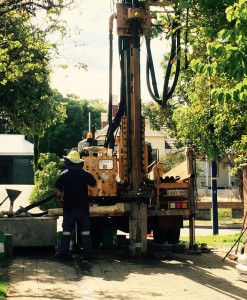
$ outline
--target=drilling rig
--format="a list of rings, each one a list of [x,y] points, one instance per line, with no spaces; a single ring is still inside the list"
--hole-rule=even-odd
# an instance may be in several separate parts
[[[145,37],[147,50],[147,73],[154,81],[153,63],[150,48],[150,35],[153,15],[149,8],[153,7],[172,7],[172,1],[156,1],[124,0],[116,2],[116,9],[109,19],[109,94],[108,125],[107,134],[102,138],[93,139],[83,148],[81,155],[84,160],[84,168],[91,172],[97,181],[97,187],[89,188],[89,194],[92,205],[90,209],[92,224],[92,239],[96,235],[100,241],[100,232],[105,223],[109,222],[117,229],[129,233],[129,248],[132,256],[139,256],[147,253],[147,234],[153,231],[154,242],[161,243],[167,242],[171,244],[178,243],[185,215],[189,219],[190,229],[190,247],[192,248],[194,244],[195,188],[195,174],[194,155],[192,150],[186,149],[187,164],[184,171],[185,176],[181,177],[176,180],[163,178],[164,166],[152,154],[151,146],[145,142],[145,121],[141,114],[140,50],[140,39]],[[121,75],[120,98],[119,107],[115,116],[112,115],[112,69],[113,55],[112,50],[114,22],[115,20],[118,41]],[[180,66],[178,55],[180,50],[179,29],[177,29],[172,41],[175,52],[171,53],[170,62],[176,60],[175,77],[170,90],[168,90],[169,80],[164,84],[163,97],[160,99],[155,84],[152,90],[149,82],[149,88],[152,97],[163,109],[175,88]],[[168,75],[172,72],[168,64]]]

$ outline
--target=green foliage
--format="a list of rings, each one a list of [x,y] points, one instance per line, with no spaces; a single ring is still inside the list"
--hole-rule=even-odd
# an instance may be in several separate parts
[[[176,125],[174,131],[179,142],[183,145],[192,146],[190,145],[195,145],[201,154],[207,155],[209,159],[216,159],[226,156],[228,150],[239,133],[242,125],[238,124],[237,117],[234,118],[232,114],[236,114],[237,110],[237,107],[233,108],[231,103],[218,103],[212,100],[210,92],[211,90],[211,85],[224,87],[228,85],[228,79],[223,76],[211,78],[211,79],[203,74],[196,74],[193,79],[190,80],[190,84],[187,88],[187,94],[189,102],[189,105],[178,105],[173,112],[172,119],[175,125]],[[239,110],[239,116],[242,114]]]
[[[49,65],[54,45],[49,44],[46,40],[47,31],[42,30],[40,26],[35,26],[31,19],[30,8],[28,4],[23,6],[23,10],[19,12],[19,6],[11,5],[6,7],[4,2],[0,9],[0,41],[0,96],[1,120],[4,125],[0,126],[8,132],[12,131],[24,134],[33,139],[34,143],[34,158],[35,168],[38,157],[38,138],[44,134],[45,129],[55,123],[58,118],[61,122],[65,116],[65,110],[63,106],[56,101],[55,93],[50,86],[50,76],[51,70]],[[51,11],[51,7],[47,8],[50,14],[49,21],[53,23],[51,15],[58,13],[61,8],[56,7],[57,3],[55,2],[51,5],[55,10]],[[58,21],[51,31],[60,29]],[[38,8],[34,4],[33,9]]]
[[[7,269],[9,265],[10,261],[10,260],[5,258],[5,259],[0,260],[0,299],[5,299],[7,293],[8,287],[8,269]]]
[[[80,100],[77,96],[73,95],[69,95],[68,98],[60,98],[61,103],[66,103],[66,112],[67,118],[63,121],[56,124],[47,129],[45,135],[40,141],[40,152],[50,152],[55,153],[61,157],[61,156],[65,154],[65,149],[70,149],[77,146],[79,141],[82,139],[82,135],[84,131],[88,131],[89,117],[89,111],[91,114],[91,124],[95,126],[96,130],[100,128],[101,116],[101,112],[106,110],[101,105],[99,100]]]
[[[62,163],[63,164],[57,155],[52,153],[40,153],[40,157],[38,162],[39,168],[35,173],[34,178],[34,187],[30,196],[30,204],[41,200],[54,193],[54,185],[57,178],[61,172]],[[56,200],[54,196],[54,200],[49,201],[49,202],[44,204],[39,207],[43,210],[46,210],[52,208],[58,207]]]
[[[220,142],[221,140],[221,147],[229,148],[233,149],[236,155],[234,172],[237,173],[240,163],[246,162],[246,132],[247,128],[246,123],[247,120],[245,112],[246,111],[247,77],[246,65],[247,41],[246,27],[247,17],[247,0],[242,0],[226,8],[226,16],[229,26],[220,30],[215,40],[212,41],[207,44],[207,53],[210,57],[210,62],[206,63],[202,60],[193,61],[191,65],[194,71],[198,73],[202,73],[213,81],[215,78],[226,77],[226,83],[221,85],[215,84],[211,84],[211,96],[213,104],[211,107],[214,117],[213,123],[214,125],[214,140]],[[220,154],[224,153],[222,149]]]
[[[195,240],[196,244],[200,244],[205,243],[210,247],[219,247],[221,248],[231,246],[234,244],[239,237],[239,234],[233,234],[231,235],[219,235],[201,236],[196,236]],[[184,241],[189,241],[189,237],[181,237],[181,240]],[[243,236],[240,240],[240,244],[243,243],[244,239]]]
[[[247,156],[247,135],[244,133],[241,137],[241,139],[234,142],[232,148],[233,146],[234,151],[238,154],[236,158],[234,159],[235,165],[233,169],[232,170],[232,174],[238,174],[238,171],[241,170],[240,164],[246,164]]]
[[[190,7],[190,20],[193,16],[193,23],[190,21],[189,26],[190,33],[189,38],[191,50],[190,59],[190,68],[182,71],[179,88],[174,99],[175,103],[169,112],[168,124],[181,145],[194,145],[200,153],[206,155],[210,159],[219,159],[227,156],[230,149],[234,149],[235,153],[239,155],[235,163],[243,162],[246,156],[245,138],[246,130],[246,89],[247,85],[246,58],[247,48],[246,21],[247,0],[237,2],[233,1],[197,1],[193,2],[194,7]]]
[[[158,104],[154,102],[151,102],[144,104],[143,102],[142,107],[142,113],[144,117],[150,120],[150,125],[151,129],[156,130],[160,130],[162,126],[164,126],[166,123],[167,116],[165,110],[162,110]]]
[[[185,161],[185,153],[179,152],[175,152],[177,153],[168,153],[160,158],[160,160],[164,165],[164,173],[166,173],[184,161]]]
[[[3,28],[0,32],[0,39],[3,41],[0,46],[0,53],[1,57],[0,66],[0,89],[1,101],[0,105],[3,117],[7,120],[8,125],[13,129],[27,135],[37,135],[42,136],[46,127],[48,127],[55,121],[58,114],[60,120],[63,115],[63,107],[55,101],[54,92],[51,90],[49,82],[50,70],[49,64],[50,58],[51,45],[46,42],[46,33],[31,24],[29,14],[19,14],[12,10],[9,14],[5,14],[4,19],[0,20],[0,25],[2,22]],[[7,16],[9,22],[4,22]]]

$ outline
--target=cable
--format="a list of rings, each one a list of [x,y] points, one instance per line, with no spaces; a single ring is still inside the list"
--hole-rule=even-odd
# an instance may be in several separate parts
[[[118,41],[119,55],[120,68],[121,72],[120,87],[120,99],[119,108],[114,118],[109,125],[104,146],[107,148],[110,142],[110,129],[112,132],[113,135],[114,133],[120,125],[121,119],[125,112],[126,104],[125,100],[126,98],[126,75],[124,69],[124,57],[125,45],[125,41],[123,37],[119,37]],[[114,144],[113,143],[113,147],[112,150],[114,148]]]
[[[112,14],[109,21],[109,97],[108,116],[108,121],[109,125],[108,130],[108,138],[109,148],[112,149],[114,148],[114,139],[112,125],[112,80],[113,60],[113,22],[115,15],[116,14]]]
[[[147,86],[149,93],[155,102],[156,101],[160,106],[162,103],[161,99],[159,99],[159,95],[157,87],[157,83],[155,75],[155,73],[152,56],[150,44],[150,38],[148,37],[145,38],[147,52],[146,69],[146,76]],[[153,90],[152,92],[150,81],[150,72],[151,74],[152,84],[154,92]]]
[[[172,96],[175,90],[178,81],[180,70],[181,65],[179,56],[181,48],[180,43],[181,36],[181,31],[180,27],[178,23],[174,21],[172,25],[171,44],[171,48],[169,60],[165,76],[163,87],[163,92],[162,99],[160,99],[157,87],[157,84],[153,62],[150,43],[151,44],[150,38],[146,38],[147,59],[146,64],[146,78],[147,86],[149,93],[153,100],[157,102],[163,108],[167,108],[167,102]],[[176,65],[174,77],[172,85],[169,91],[169,84],[171,75],[172,67],[174,60],[176,60]],[[175,15],[180,19],[180,14],[175,11]],[[152,80],[152,87],[151,89],[150,75]]]
[[[171,51],[167,69],[166,72],[164,83],[163,93],[162,106],[163,108],[167,106],[167,102],[172,96],[175,90],[175,88],[177,84],[180,70],[180,60],[178,56],[179,56],[180,48],[180,27],[179,27],[177,22],[173,22],[172,27],[172,34]],[[168,90],[168,84],[169,84],[172,67],[173,62],[176,58],[176,68],[172,86],[170,90],[169,92]],[[176,33],[174,35],[173,31],[175,31],[176,29]],[[175,13],[175,15],[181,15]]]

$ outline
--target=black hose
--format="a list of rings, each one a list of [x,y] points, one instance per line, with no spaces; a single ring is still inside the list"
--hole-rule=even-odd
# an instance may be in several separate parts
[[[145,39],[147,52],[146,69],[146,77],[147,87],[150,95],[153,99],[155,101],[160,105],[162,104],[161,98],[160,100],[158,91],[157,84],[153,62],[150,43],[150,38],[146,37]],[[151,75],[153,90],[152,92],[150,81],[150,75]]]
[[[167,102],[172,96],[175,90],[178,81],[180,70],[181,65],[179,56],[180,52],[180,40],[181,30],[178,23],[174,22],[172,26],[171,43],[171,48],[169,60],[165,76],[163,87],[163,95],[161,100],[159,96],[153,63],[150,42],[150,38],[146,38],[147,57],[146,68],[146,75],[147,87],[150,95],[154,101],[155,101],[164,108],[167,106]],[[173,82],[171,87],[169,91],[169,85],[171,74],[173,61],[176,59],[176,67]],[[152,80],[152,87],[151,89],[150,76]],[[180,14],[174,13],[178,16]],[[174,33],[175,29],[177,31]]]
[[[167,100],[171,98],[173,93],[174,93],[178,80],[179,75],[180,71],[180,59],[178,57],[180,53],[180,28],[178,28],[176,34],[176,51],[175,55],[177,55],[176,64],[176,68],[173,83],[171,87],[169,93],[168,91],[167,95],[165,99],[163,99],[163,108],[166,104]],[[166,95],[165,92],[164,95]]]
[[[112,131],[112,135],[115,132],[120,125],[121,119],[125,112],[126,104],[126,76],[124,70],[124,47],[125,47],[124,43],[124,39],[123,37],[119,37],[118,42],[119,53],[120,67],[121,72],[120,87],[120,99],[119,108],[114,118],[111,123],[111,127],[109,123],[109,125],[104,145],[105,148],[107,148],[110,142],[111,137],[110,136],[110,130]]]
[[[48,211],[43,211],[45,212],[37,213],[30,213],[30,216],[33,217],[41,217],[48,214]]]
[[[55,193],[54,193],[50,195],[44,199],[41,200],[33,203],[24,208],[22,207],[16,211],[16,214],[19,214],[23,212],[26,212],[33,208],[41,205],[50,201],[55,197]]]
[[[114,139],[112,125],[112,77],[113,59],[113,38],[112,29],[110,29],[109,34],[109,97],[108,116],[108,122],[109,126],[108,128],[109,144],[109,148],[112,149],[114,148]]]
[[[164,106],[169,98],[168,97],[168,86],[169,84],[172,67],[172,64],[174,59],[176,55],[176,37],[173,32],[171,36],[171,50],[170,55],[166,72],[164,81],[163,92],[163,101],[162,106]],[[174,24],[172,27],[172,32],[174,29]]]

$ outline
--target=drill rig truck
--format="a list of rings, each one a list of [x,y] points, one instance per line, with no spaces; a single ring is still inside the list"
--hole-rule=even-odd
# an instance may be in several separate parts
[[[148,52],[148,73],[153,74],[152,59],[150,52],[150,34],[152,19],[151,6],[171,6],[173,1],[134,1],[125,0],[116,2],[116,12],[109,17],[109,39],[110,47],[109,64],[109,95],[108,128],[106,136],[92,140],[89,145],[84,147],[81,154],[84,161],[84,168],[91,172],[97,181],[97,187],[89,188],[89,194],[92,205],[90,209],[92,228],[92,240],[97,239],[100,244],[100,231],[108,221],[119,230],[129,233],[129,248],[132,255],[136,256],[147,253],[147,234],[153,232],[154,241],[158,243],[168,243],[173,244],[179,242],[180,230],[183,226],[183,220],[185,216],[189,219],[190,229],[190,247],[194,245],[195,182],[194,157],[193,151],[188,149],[186,153],[187,163],[184,177],[176,181],[172,180],[166,181],[163,177],[164,166],[152,156],[152,150],[149,144],[145,142],[145,121],[141,114],[140,75],[140,38],[145,38]],[[121,76],[120,99],[118,111],[113,119],[112,112],[112,51],[113,29],[114,19],[116,22],[118,39]],[[175,74],[180,66],[178,60]],[[160,104],[167,100],[156,100]],[[153,96],[158,98],[156,90]],[[177,48],[179,48],[179,43],[177,39]],[[170,96],[168,91],[165,96]]]

